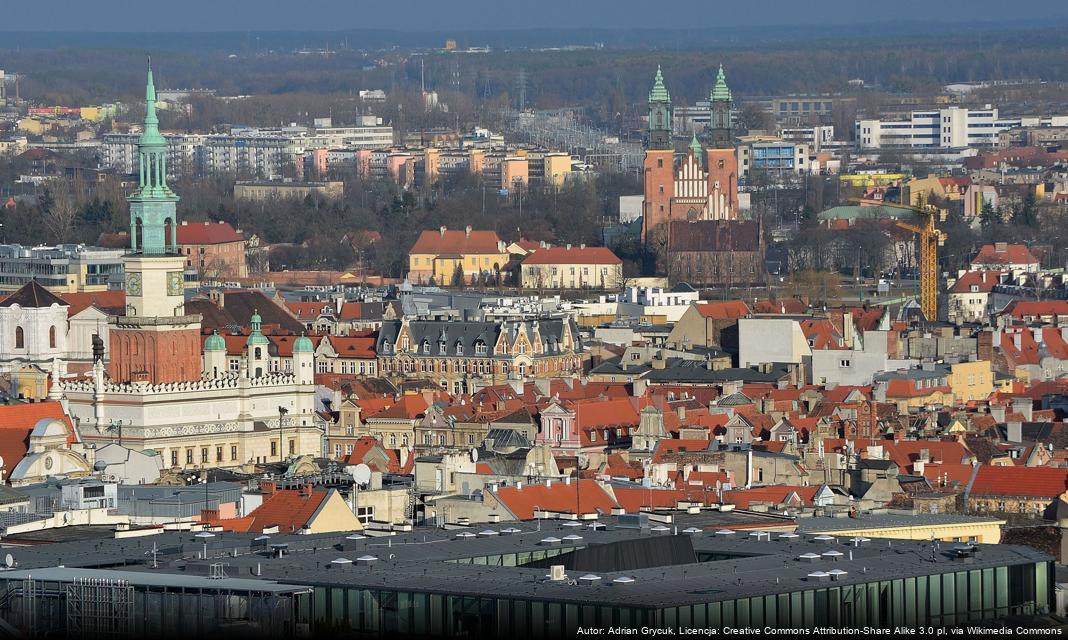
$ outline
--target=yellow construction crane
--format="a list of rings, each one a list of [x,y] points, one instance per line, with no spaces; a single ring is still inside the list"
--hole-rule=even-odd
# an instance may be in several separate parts
[[[885,202],[874,206],[880,206],[911,211],[917,214],[918,222],[895,219],[894,223],[898,227],[916,234],[920,244],[920,298],[921,310],[928,321],[938,321],[939,276],[938,255],[938,247],[944,244],[947,238],[946,233],[936,228],[936,223],[946,220],[947,210],[928,203],[923,198],[918,207]]]

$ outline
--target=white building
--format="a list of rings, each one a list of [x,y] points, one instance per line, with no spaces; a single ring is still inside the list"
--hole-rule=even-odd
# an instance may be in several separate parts
[[[997,108],[989,106],[982,109],[970,109],[963,107],[950,107],[942,109],[911,112],[909,119],[888,121],[876,119],[857,119],[855,126],[855,138],[860,149],[901,148],[938,148],[957,149],[969,147],[992,147],[997,145],[1000,131],[1023,126],[1063,126],[1068,123],[1068,116],[1038,117],[1000,117]]]

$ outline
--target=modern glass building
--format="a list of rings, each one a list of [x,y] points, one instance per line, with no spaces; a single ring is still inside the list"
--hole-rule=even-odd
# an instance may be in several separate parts
[[[1013,617],[1013,624],[1051,611],[1053,583],[1052,558],[1028,548],[1005,545],[940,546],[936,543],[733,530],[704,527],[602,516],[598,522],[505,523],[455,530],[428,529],[388,536],[363,531],[350,534],[292,535],[177,532],[88,543],[63,543],[11,550],[10,569],[0,575],[0,615],[25,630],[43,631],[47,620],[74,620],[78,629],[106,627],[113,636],[212,634],[238,628],[243,635],[286,637],[298,634],[374,637],[405,636],[487,638],[514,636],[549,638],[575,634],[579,627],[680,628],[938,627],[982,623]],[[94,585],[126,595],[105,598],[85,591]],[[48,632],[62,632],[53,622]]]

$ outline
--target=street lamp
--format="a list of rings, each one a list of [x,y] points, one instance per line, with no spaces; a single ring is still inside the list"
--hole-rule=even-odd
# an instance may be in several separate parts
[[[282,406],[278,406],[279,417],[279,455],[280,461],[284,460],[284,445],[283,428],[284,416],[288,413],[288,409]]]

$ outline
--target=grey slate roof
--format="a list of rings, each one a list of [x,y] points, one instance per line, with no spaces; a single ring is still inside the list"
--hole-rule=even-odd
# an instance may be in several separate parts
[[[462,346],[462,357],[473,357],[477,355],[475,347],[480,341],[487,347],[486,357],[493,357],[492,352],[500,333],[505,331],[509,344],[515,340],[519,331],[524,331],[529,341],[534,342],[533,322],[510,321],[502,323],[478,321],[411,320],[409,326],[413,349],[417,349],[419,355],[454,357],[460,355],[457,348]],[[553,318],[536,321],[546,355],[563,353],[564,322],[568,323],[572,338],[581,350],[581,344],[577,327],[572,319]],[[382,354],[394,354],[403,321],[396,320],[383,322],[375,349]],[[424,354],[424,345],[429,345],[429,352]],[[443,343],[446,351],[440,350]]]

